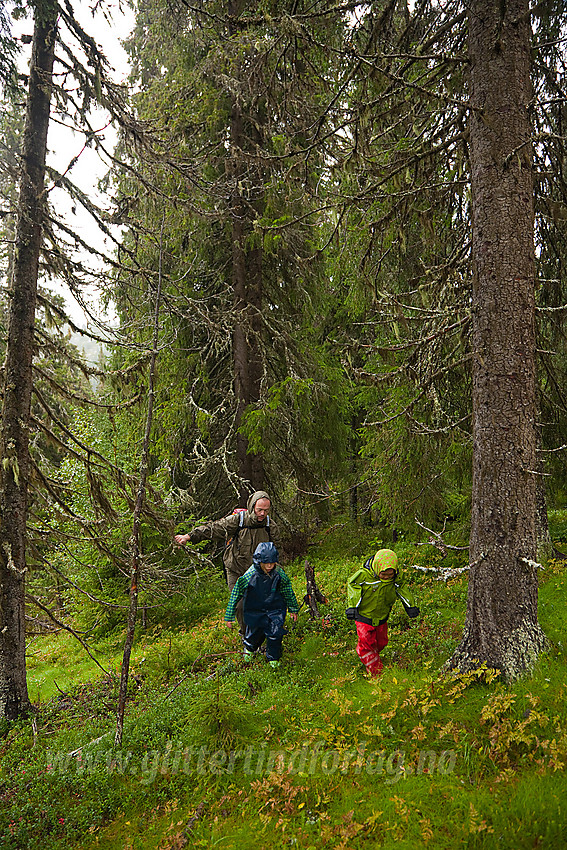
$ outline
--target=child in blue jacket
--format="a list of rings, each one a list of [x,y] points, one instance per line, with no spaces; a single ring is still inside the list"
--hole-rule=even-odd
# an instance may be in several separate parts
[[[237,603],[243,598],[243,614],[245,633],[243,638],[244,648],[244,660],[249,661],[256,650],[266,639],[266,657],[272,667],[278,667],[282,652],[282,642],[285,632],[284,623],[288,607],[292,621],[296,621],[299,607],[288,576],[278,564],[278,551],[272,542],[262,542],[257,547],[254,553],[252,566],[237,581],[231,593],[224,618],[229,628],[233,625]]]

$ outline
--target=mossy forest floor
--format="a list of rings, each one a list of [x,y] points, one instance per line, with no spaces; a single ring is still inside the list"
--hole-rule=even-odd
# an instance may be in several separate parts
[[[421,610],[420,619],[411,622],[397,606],[390,620],[390,644],[383,653],[384,673],[377,681],[366,678],[355,652],[355,629],[344,617],[346,576],[381,543],[374,532],[340,526],[322,535],[309,554],[319,585],[329,600],[319,620],[310,620],[305,607],[286,638],[281,668],[273,671],[259,654],[248,667],[242,661],[237,635],[221,623],[227,591],[220,575],[196,580],[181,603],[140,633],[135,648],[122,747],[113,746],[122,633],[119,629],[91,644],[107,673],[102,673],[68,634],[33,639],[29,649],[30,694],[38,706],[37,720],[8,726],[0,740],[0,847],[4,850],[40,848],[147,850],[190,847],[255,848],[457,848],[561,848],[567,846],[567,760],[566,562],[554,560],[540,575],[540,620],[551,646],[530,677],[507,686],[489,671],[467,676],[443,676],[440,671],[461,636],[466,600],[467,574],[442,582],[433,574],[404,571]],[[440,565],[442,556],[434,548],[397,545],[402,564]],[[305,592],[302,559],[287,567],[299,599]]]

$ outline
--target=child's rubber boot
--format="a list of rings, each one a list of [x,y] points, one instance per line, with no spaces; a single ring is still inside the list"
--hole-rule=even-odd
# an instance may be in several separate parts
[[[274,668],[274,669],[279,667],[280,665],[280,661],[278,660],[272,660],[268,662],[271,667]]]

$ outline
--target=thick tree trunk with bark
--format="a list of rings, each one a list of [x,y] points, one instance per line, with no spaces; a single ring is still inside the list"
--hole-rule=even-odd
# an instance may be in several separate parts
[[[28,485],[30,473],[29,435],[36,298],[43,218],[45,213],[44,181],[57,15],[55,6],[45,2],[36,12],[23,143],[15,254],[10,292],[9,321],[4,377],[2,416],[0,440],[0,716],[11,721],[30,710],[26,681],[24,612],[26,564],[26,532],[28,508]]]
[[[530,19],[527,0],[500,3],[495,0],[471,0],[469,7],[469,50],[471,66],[471,102],[470,139],[473,223],[473,430],[474,450],[469,594],[463,640],[448,664],[463,671],[484,664],[501,670],[506,679],[513,679],[531,667],[546,643],[537,619],[536,454],[536,392],[532,156],[528,109],[531,97],[530,74]]]

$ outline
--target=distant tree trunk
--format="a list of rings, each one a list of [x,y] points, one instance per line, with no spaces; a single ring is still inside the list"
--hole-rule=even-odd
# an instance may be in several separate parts
[[[262,284],[262,257],[261,248],[245,247],[247,237],[245,220],[241,221],[237,205],[233,210],[233,276],[235,319],[233,334],[233,350],[236,404],[236,424],[239,429],[247,406],[258,401],[260,397],[261,369],[261,350],[258,343],[261,332]],[[240,495],[242,504],[246,504],[247,497],[251,491],[262,489],[264,483],[263,456],[248,452],[248,439],[242,434],[237,432],[237,454],[238,474],[243,481],[251,483],[249,487],[244,484]]]
[[[536,432],[537,460],[536,470],[538,473],[536,480],[536,529],[537,551],[537,561],[542,564],[552,558],[557,557],[562,557],[560,552],[557,551],[552,541],[549,529],[546,488],[546,479],[544,465],[541,452],[542,446],[542,439],[541,430],[538,425]],[[541,418],[538,414],[538,420]]]
[[[236,407],[236,428],[240,428],[246,408],[259,400],[262,374],[262,352],[261,348],[263,292],[263,267],[262,246],[254,244],[254,223],[263,202],[264,188],[259,170],[247,161],[246,152],[261,145],[260,116],[255,114],[252,118],[243,111],[241,100],[236,95],[232,103],[230,125],[231,146],[229,172],[233,182],[231,203],[232,233],[232,271],[235,319],[233,334],[233,352]],[[240,497],[244,505],[250,492],[263,488],[264,481],[263,457],[258,454],[250,453],[247,438],[237,431],[237,456],[238,474],[243,482]],[[244,5],[243,0],[229,0],[228,7],[231,36],[239,32],[241,25],[237,19]]]
[[[358,485],[352,485],[349,491],[349,515],[352,522],[356,523],[358,520]]]
[[[556,550],[550,535],[548,519],[546,494],[543,480],[538,484],[536,496],[536,528],[537,550],[537,559],[539,563],[543,563],[554,557],[562,555]]]
[[[45,213],[44,182],[57,16],[55,3],[46,2],[36,8],[23,143],[15,248],[10,293],[9,320],[4,377],[0,448],[0,715],[10,721],[28,712],[30,707],[26,681],[24,616],[26,563],[26,533],[28,509],[28,488],[30,472],[29,435],[36,298],[43,221]]]
[[[495,0],[471,0],[468,17],[471,91],[470,142],[472,192],[473,264],[473,478],[470,553],[471,566],[466,620],[462,641],[448,665],[465,671],[484,663],[512,679],[531,667],[546,643],[537,619],[536,458],[536,384],[532,157],[529,106],[532,95],[530,83],[530,14],[527,0],[500,3]]]
[[[153,424],[153,415],[155,399],[155,389],[159,336],[159,320],[162,286],[163,235],[165,223],[165,215],[161,224],[158,281],[155,299],[153,337],[148,379],[148,403],[145,430],[140,463],[138,489],[133,515],[133,527],[131,539],[131,556],[129,602],[126,636],[123,653],[115,735],[115,743],[118,747],[122,744],[125,709],[127,697],[131,652],[133,647],[138,608],[138,599],[140,582],[142,549],[141,536],[141,520],[146,497],[146,488],[150,457],[151,435]]]

